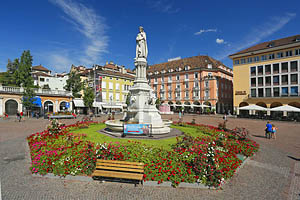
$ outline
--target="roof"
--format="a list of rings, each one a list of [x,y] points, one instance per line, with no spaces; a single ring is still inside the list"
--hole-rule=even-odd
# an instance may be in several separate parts
[[[52,77],[52,75],[46,74],[48,73],[40,72],[32,72],[31,74],[38,76]]]
[[[47,72],[51,72],[51,71],[41,65],[37,65],[39,66],[34,66],[33,65],[32,70],[43,71]]]
[[[290,44],[298,42],[300,45],[300,35],[296,35],[292,36],[275,40],[264,42],[253,46],[246,49],[240,51],[234,54],[230,55],[231,56],[238,55],[240,54],[252,52],[260,50],[268,49],[281,46]]]
[[[135,76],[132,75],[127,73],[116,72],[107,70],[102,70],[98,72],[105,75],[116,76],[132,79],[135,79]]]
[[[158,64],[150,65],[147,71],[148,72],[162,71],[163,69],[168,70],[166,69],[171,69],[176,70],[177,67],[184,69],[185,66],[189,66],[190,68],[190,70],[196,68],[207,68],[207,65],[210,64],[212,65],[212,68],[217,68],[221,65],[228,68],[228,67],[223,64],[223,63],[208,56],[198,55],[200,56],[195,56],[167,62]]]

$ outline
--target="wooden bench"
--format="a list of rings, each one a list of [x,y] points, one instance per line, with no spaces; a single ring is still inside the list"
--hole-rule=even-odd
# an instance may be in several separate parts
[[[125,161],[109,160],[105,160],[97,159],[96,165],[96,169],[91,176],[96,177],[100,177],[100,179],[107,178],[122,179],[128,181],[134,181],[136,186],[137,183],[142,183],[144,171],[144,163],[132,162]]]

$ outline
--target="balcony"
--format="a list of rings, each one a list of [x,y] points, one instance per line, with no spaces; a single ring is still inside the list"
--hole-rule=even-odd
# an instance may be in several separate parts
[[[211,97],[207,96],[205,97],[204,98],[205,102],[206,101],[210,99],[210,98]]]
[[[193,100],[199,100],[201,98],[198,96],[193,96]]]
[[[193,87],[193,89],[191,90],[195,91],[199,91],[201,89],[198,87]]]
[[[181,98],[182,97],[178,96],[174,98],[177,100],[180,100]]]
[[[62,90],[46,90],[39,88],[34,88],[34,92],[38,95],[50,95],[67,96],[72,96],[72,93],[68,91]],[[18,87],[4,86],[0,86],[0,92],[11,93],[16,94],[25,92],[23,87]]]

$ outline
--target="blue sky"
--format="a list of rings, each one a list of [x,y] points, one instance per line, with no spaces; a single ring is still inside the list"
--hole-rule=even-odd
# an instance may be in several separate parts
[[[177,0],[129,0],[125,1],[117,0],[104,1],[96,0],[29,0],[25,1],[11,0],[1,2],[0,13],[1,22],[0,41],[0,71],[5,71],[8,58],[12,60],[20,56],[24,50],[30,50],[33,56],[33,65],[41,64],[56,72],[69,71],[71,64],[82,65],[90,67],[94,64],[104,65],[106,61],[113,61],[117,64],[132,68],[135,55],[135,40],[139,25],[143,26],[147,35],[149,53],[148,60],[149,65],[168,61],[167,59],[180,56],[184,58],[198,55],[208,55],[221,61],[226,65],[232,68],[232,62],[227,56],[240,50],[261,42],[299,34],[300,30],[300,0],[281,1],[275,0],[230,1],[212,0],[208,1],[190,0],[183,1]]]

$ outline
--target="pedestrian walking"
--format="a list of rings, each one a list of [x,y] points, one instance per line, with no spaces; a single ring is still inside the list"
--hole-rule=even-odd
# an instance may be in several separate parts
[[[277,126],[276,128],[274,124],[272,124],[272,138],[275,139],[276,139],[276,138]]]
[[[226,123],[227,120],[227,117],[226,112],[223,117],[223,119]]]
[[[21,119],[20,114],[17,110],[16,117],[19,122],[21,121]]]
[[[182,122],[182,114],[180,110],[179,113],[179,122]]]
[[[266,125],[265,134],[266,132],[266,138],[271,139],[271,135],[273,130],[272,129],[272,124],[270,124],[269,120]]]

